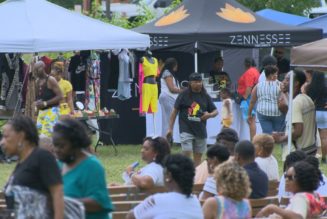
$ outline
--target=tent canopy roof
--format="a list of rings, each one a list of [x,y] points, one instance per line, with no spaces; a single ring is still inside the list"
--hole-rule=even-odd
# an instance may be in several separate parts
[[[24,53],[39,52],[62,51],[97,49],[143,48],[150,46],[149,36],[141,34],[105,23],[100,21],[66,9],[51,3],[44,0],[8,0],[0,4],[0,24],[2,31],[0,35],[0,52],[19,52]]]
[[[312,69],[323,70],[327,71],[327,39],[323,39],[317,41],[302,45],[302,46],[295,47],[291,49],[291,65],[294,66]]]
[[[323,37],[326,38],[327,36],[327,15],[323,15],[323,16],[318,17],[310,20],[306,22],[299,24],[298,26],[304,27],[321,28],[323,31]]]
[[[295,26],[305,22],[310,21],[310,19],[306,17],[282,12],[275,10],[267,8],[256,12],[256,14],[257,14],[269,20],[284,24],[289,25]]]
[[[233,0],[184,0],[182,4],[168,14],[143,26],[133,29],[138,32],[150,34],[152,43],[151,49],[183,50],[189,52],[194,52],[194,46],[196,41],[201,52],[206,52],[226,47],[263,47],[280,46],[289,47],[320,39],[322,34],[320,29],[303,28],[285,25],[271,21],[257,15],[247,8]]]

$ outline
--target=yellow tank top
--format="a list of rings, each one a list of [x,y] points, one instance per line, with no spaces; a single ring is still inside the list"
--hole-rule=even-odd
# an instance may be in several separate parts
[[[147,58],[145,57],[143,57],[143,61],[142,65],[144,74],[144,77],[151,76],[157,76],[158,70],[158,63],[157,59],[153,57],[154,61],[154,63],[153,64],[149,62]]]

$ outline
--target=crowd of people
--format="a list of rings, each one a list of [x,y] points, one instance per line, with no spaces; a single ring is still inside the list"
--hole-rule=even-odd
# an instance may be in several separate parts
[[[145,164],[140,170],[136,169],[137,164],[128,166],[123,174],[126,185],[133,185],[144,190],[160,186],[165,186],[168,192],[149,196],[128,213],[127,218],[206,218],[249,218],[253,216],[249,199],[267,198],[269,181],[279,181],[278,198],[289,197],[291,201],[285,209],[275,205],[268,205],[256,215],[259,217],[296,218],[311,218],[320,216],[327,207],[322,197],[327,195],[326,176],[319,170],[319,161],[316,156],[319,145],[321,149],[322,162],[326,162],[327,125],[322,121],[326,90],[320,73],[307,71],[294,70],[292,74],[281,71],[288,62],[281,55],[281,49],[276,49],[276,56],[265,56],[262,63],[263,69],[261,76],[253,60],[249,57],[244,60],[245,71],[238,81],[237,91],[242,118],[249,124],[250,140],[240,140],[236,131],[230,128],[233,122],[232,107],[232,94],[229,88],[231,82],[227,73],[222,70],[223,61],[221,57],[215,59],[215,69],[209,74],[219,86],[223,109],[218,109],[204,87],[202,74],[196,73],[190,74],[188,88],[181,88],[175,74],[178,68],[177,60],[169,57],[160,73],[161,91],[159,98],[163,113],[162,137],[146,137],[143,141],[141,149],[141,158]],[[87,219],[96,218],[109,218],[114,209],[107,186],[105,171],[99,160],[92,154],[90,137],[82,123],[68,116],[74,110],[71,84],[62,78],[63,66],[60,62],[54,62],[51,66],[51,74],[46,74],[44,62],[36,62],[34,66],[36,81],[36,97],[35,108],[39,112],[36,125],[29,117],[17,116],[8,121],[3,128],[2,149],[9,156],[18,156],[17,164],[4,189],[8,209],[16,209],[18,217],[27,218],[50,218],[61,219],[71,214],[85,215]],[[214,145],[207,147],[207,120],[217,116],[219,110],[222,115],[222,129],[218,134]],[[172,132],[178,115],[181,154],[171,154]],[[277,143],[281,143],[284,165],[282,177],[278,171],[278,163],[272,152]],[[198,197],[192,194],[192,185],[204,183],[203,190]],[[288,99],[290,76],[294,79],[292,100]],[[256,133],[256,116],[260,123],[263,133]],[[291,153],[286,144],[288,135],[292,135]],[[287,109],[289,101],[293,102],[292,112]],[[74,206],[74,211],[68,210],[67,205]],[[291,123],[286,123],[291,112]],[[286,132],[292,125],[292,133]],[[111,182],[111,186],[118,185]]]

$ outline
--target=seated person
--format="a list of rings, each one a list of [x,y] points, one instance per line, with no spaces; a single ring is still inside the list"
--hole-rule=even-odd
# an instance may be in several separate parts
[[[309,218],[318,218],[321,214],[326,208],[324,200],[319,194],[314,192],[318,188],[321,176],[316,167],[305,161],[300,161],[291,166],[287,171],[285,175],[286,183],[286,190],[293,193],[294,195],[290,200],[289,205],[284,209],[273,204],[270,204],[263,208],[257,215],[258,218],[267,217],[271,215],[276,216],[272,218],[300,218],[304,219]]]
[[[216,167],[229,159],[229,153],[226,147],[223,146],[219,144],[216,144],[212,146],[207,150],[207,157],[208,171],[210,175],[208,177],[205,183],[203,188],[203,192],[200,195],[200,200],[205,200],[210,197],[217,195],[216,181],[212,175]]]
[[[322,173],[319,168],[319,161],[316,157],[312,156],[305,156],[302,160],[303,160],[309,163],[314,167],[316,168],[319,173],[320,177],[320,180],[319,187],[314,191],[320,195],[325,196],[327,195],[327,183],[326,185],[327,180],[326,176],[323,174]],[[280,184],[279,186],[281,191],[279,191],[278,196],[279,194],[279,198],[284,197],[291,197],[293,194],[289,192],[286,192],[285,184],[285,180],[284,176],[283,176],[280,182]],[[292,166],[295,162],[290,162],[292,163],[288,165],[288,167]],[[291,152],[290,156],[292,154]]]
[[[297,162],[305,159],[307,155],[302,151],[298,150],[298,151],[291,152],[290,154],[286,156],[285,163],[284,161],[283,172],[284,174],[281,176],[278,191],[278,196],[279,200],[283,197],[288,197],[292,195],[290,193],[285,191],[285,180],[284,175],[289,168],[295,163]]]
[[[212,82],[218,86],[215,87],[219,88],[215,90],[218,90],[222,88],[229,88],[231,84],[231,81],[229,76],[228,73],[223,71],[223,69],[224,61],[222,57],[218,57],[214,59],[214,62],[212,70],[209,72],[210,76]]]
[[[229,128],[223,128],[217,136],[216,141],[216,143],[218,143],[224,146],[228,149],[230,155],[229,159],[233,159],[234,151],[235,144],[239,141],[237,132],[233,129]],[[208,170],[208,165],[206,160],[196,167],[195,184],[202,184],[205,182],[209,175]]]
[[[163,160],[166,155],[170,154],[170,146],[168,142],[165,138],[161,137],[152,138],[148,137],[144,139],[141,151],[141,156],[143,161],[147,163],[143,168],[138,171],[134,171],[132,166],[127,167],[126,172],[130,179],[130,181],[126,184],[133,184],[138,187],[144,189],[149,189],[155,186],[163,186],[164,184],[163,168],[162,166]]]
[[[253,141],[252,141],[255,146],[256,156],[255,161],[258,165],[260,169],[261,169],[267,174],[269,181],[274,181],[272,180],[278,181],[279,179],[278,167],[278,163],[276,159],[272,154],[274,146],[274,140],[272,136],[267,134],[261,134],[254,136]]]
[[[219,196],[211,197],[206,200],[203,206],[204,219],[209,219],[240,218],[244,219],[247,218],[251,218],[251,207],[249,202],[247,199],[251,192],[250,183],[248,176],[245,170],[235,162],[229,161],[222,164],[215,168],[214,175],[217,182],[217,185]]]
[[[129,212],[126,218],[130,219],[137,218],[171,218],[204,219],[199,200],[192,194],[193,180],[195,173],[194,164],[190,158],[180,154],[176,154],[172,155],[168,155],[163,162],[165,183],[165,186],[169,192],[151,195]]]
[[[251,142],[247,140],[243,140],[243,141],[238,142],[235,147],[234,159],[239,163],[239,165],[243,166],[244,168],[248,174],[251,184],[252,193],[251,194],[249,198],[252,199],[256,199],[266,197],[268,193],[268,178],[266,174],[259,168],[258,164],[254,161],[255,159],[255,150],[254,146]]]

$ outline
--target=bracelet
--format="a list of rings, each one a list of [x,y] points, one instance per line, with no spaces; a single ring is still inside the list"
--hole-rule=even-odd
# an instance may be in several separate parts
[[[47,102],[45,101],[43,101],[43,106],[46,107],[47,107]]]

